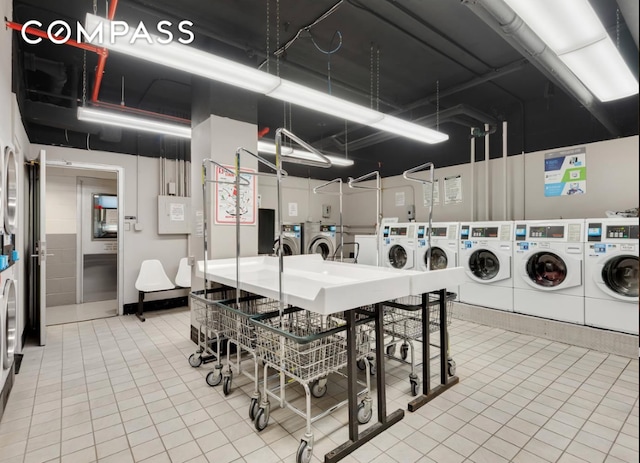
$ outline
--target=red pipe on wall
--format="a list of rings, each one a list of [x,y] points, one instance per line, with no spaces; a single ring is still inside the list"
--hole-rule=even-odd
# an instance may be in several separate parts
[[[108,51],[105,49],[105,53],[100,55],[96,69],[96,75],[93,89],[91,99],[94,103],[98,101],[99,94],[101,86],[103,76],[108,55]],[[109,4],[108,19],[110,22],[114,19],[117,6],[119,0],[111,0],[111,3]]]

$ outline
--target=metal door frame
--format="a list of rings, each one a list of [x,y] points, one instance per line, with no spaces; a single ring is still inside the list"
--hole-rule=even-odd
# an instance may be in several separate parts
[[[125,181],[124,172],[124,167],[112,165],[93,164],[69,161],[47,160],[46,167],[67,168],[81,170],[115,172],[117,177],[118,213],[118,236],[117,241],[118,265],[118,288],[117,292],[118,306],[118,315],[123,315],[124,295],[124,205],[125,201],[124,190]]]

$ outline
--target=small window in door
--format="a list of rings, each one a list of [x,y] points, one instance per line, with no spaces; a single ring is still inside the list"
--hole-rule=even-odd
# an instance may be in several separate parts
[[[92,214],[92,238],[95,240],[113,240],[117,239],[118,225],[118,199],[116,195],[100,194],[94,194],[92,204],[93,209]]]

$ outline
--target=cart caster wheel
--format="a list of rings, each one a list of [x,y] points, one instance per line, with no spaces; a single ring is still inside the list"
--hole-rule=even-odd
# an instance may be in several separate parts
[[[195,368],[199,367],[202,365],[203,361],[202,356],[198,353],[193,353],[195,354],[191,354],[188,360],[190,365],[191,366]]]
[[[269,418],[268,414],[265,409],[265,408],[260,407],[258,410],[255,417],[255,427],[258,431],[262,431],[263,430],[267,427]]]
[[[457,367],[455,362],[453,359],[449,359],[448,362],[448,370],[449,376],[455,376]]]
[[[223,392],[225,396],[227,396],[231,393],[232,377],[230,376],[226,376],[224,377],[223,388]]]
[[[411,389],[411,393],[414,397],[418,395],[419,391],[419,385],[417,381],[411,380],[410,381]]]
[[[309,446],[308,442],[302,440],[298,448],[296,455],[296,463],[309,463],[311,460],[313,451]]]
[[[363,400],[358,406],[357,415],[357,419],[360,424],[366,424],[371,420],[372,416],[372,407],[366,405]]]
[[[256,418],[259,408],[259,403],[258,399],[252,397],[249,409],[249,417],[253,422]]]
[[[370,360],[370,374],[371,376],[375,376],[377,372],[377,368],[376,365],[373,360]]]
[[[390,344],[392,345],[387,346],[386,350],[386,354],[391,357],[394,356],[396,349],[396,345],[394,344]]]
[[[325,395],[327,391],[327,387],[326,383],[322,385],[321,386],[320,381],[315,381],[317,382],[314,382],[311,388],[311,394],[316,398],[321,398]]]
[[[209,386],[213,387],[218,385],[221,383],[222,379],[222,374],[220,370],[218,369],[214,369],[207,374],[206,378],[206,382]]]
[[[408,343],[404,343],[401,345],[400,352],[402,360],[406,360],[408,356],[409,346],[409,344]]]
[[[366,368],[365,359],[359,359],[357,362],[357,366],[359,370],[364,371]]]

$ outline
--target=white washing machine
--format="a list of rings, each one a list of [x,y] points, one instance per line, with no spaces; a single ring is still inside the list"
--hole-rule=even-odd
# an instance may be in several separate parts
[[[638,267],[639,245],[639,218],[634,218],[586,219],[585,250],[585,324],[591,326],[635,334],[639,333],[638,289],[639,277]]]
[[[525,221],[516,223],[514,238],[514,311],[520,313],[579,324],[584,324],[584,238],[583,233],[584,219],[573,220]]]
[[[304,254],[321,254],[324,260],[325,259],[333,257],[337,249],[337,226],[334,224],[324,224],[317,222],[307,222],[304,226]]]
[[[428,223],[417,223],[416,250],[416,269],[423,271],[430,269],[435,270],[457,267],[459,262],[458,257],[458,249],[459,223],[433,222],[431,228],[431,247],[430,266],[426,265],[429,257],[428,234]]]
[[[303,254],[304,248],[304,224],[282,224],[283,248],[283,255],[286,256]],[[279,236],[277,235],[277,237],[274,243],[274,252],[277,256],[279,245]]]
[[[379,261],[381,267],[410,270],[415,268],[415,261],[416,223],[406,223],[384,224],[380,236],[380,257]]]
[[[445,269],[459,266],[459,226],[461,225],[457,222],[432,222],[431,227],[431,254],[429,257],[428,223],[417,223],[416,250],[416,269],[421,271]],[[459,300],[459,286],[446,289],[456,294],[456,300]]]
[[[13,383],[13,372],[14,354],[18,346],[17,330],[18,322],[17,291],[17,284],[14,275],[16,267],[15,265],[1,273],[0,318],[0,417],[2,414],[4,402],[10,391]]]
[[[513,311],[513,275],[512,271],[513,249],[512,232],[513,222],[509,221],[502,222],[473,222],[460,224],[460,266],[464,268],[467,279],[460,287],[459,300],[466,303],[500,310]]]

